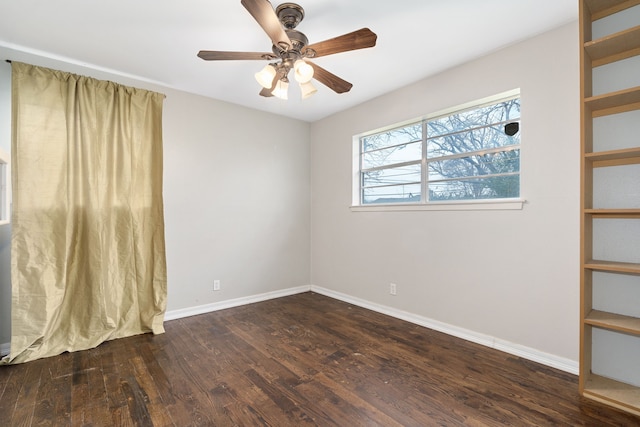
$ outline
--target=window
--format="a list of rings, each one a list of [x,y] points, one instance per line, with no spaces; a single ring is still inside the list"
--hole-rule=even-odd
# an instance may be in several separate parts
[[[10,207],[9,184],[10,180],[9,173],[9,156],[0,148],[0,225],[8,223],[10,216]]]
[[[358,137],[359,177],[359,205],[394,204],[427,204],[437,202],[451,202],[504,199],[520,198],[520,102],[519,93],[456,110],[419,121]]]

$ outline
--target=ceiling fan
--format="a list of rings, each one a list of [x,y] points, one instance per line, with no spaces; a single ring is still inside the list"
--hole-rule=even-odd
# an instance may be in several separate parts
[[[256,78],[263,88],[259,95],[267,97],[275,96],[286,100],[289,81],[288,76],[291,70],[294,70],[295,79],[300,85],[303,98],[307,98],[317,91],[311,82],[312,77],[337,93],[348,92],[353,85],[307,59],[376,46],[377,35],[369,29],[365,28],[314,44],[309,44],[307,37],[295,28],[304,19],[304,9],[296,3],[282,3],[274,10],[269,0],[241,0],[241,3],[269,36],[272,42],[272,52],[256,52],[200,51],[197,56],[205,60],[263,60],[272,61],[256,74]]]

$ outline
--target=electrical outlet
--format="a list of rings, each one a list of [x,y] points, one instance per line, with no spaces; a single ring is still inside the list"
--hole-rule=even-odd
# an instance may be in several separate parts
[[[221,284],[220,280],[214,280],[213,283],[213,290],[216,291],[220,290]]]
[[[392,295],[396,295],[397,293],[397,288],[395,283],[390,283],[389,288],[389,293]]]

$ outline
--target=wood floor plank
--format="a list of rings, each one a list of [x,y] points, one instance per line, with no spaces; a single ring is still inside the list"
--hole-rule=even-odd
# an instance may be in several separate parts
[[[7,424],[11,423],[10,422],[16,407],[18,395],[20,391],[23,380],[27,373],[27,369],[21,366],[5,366],[0,369],[0,374],[3,378],[3,382],[4,386],[2,392],[2,397],[0,400],[0,422]]]
[[[135,377],[128,377],[121,380],[120,385],[122,392],[126,398],[130,414],[136,425],[141,425],[146,426],[153,425],[151,419],[147,406],[148,397],[144,391],[139,385]]]
[[[120,376],[119,367],[116,361],[116,356],[113,354],[122,351],[122,346],[118,346],[119,342],[115,341],[102,344],[109,347],[103,352],[102,363],[102,376],[104,387],[106,392],[107,400],[106,404],[110,411],[127,406],[127,401],[120,387]]]
[[[312,381],[303,384],[297,387],[303,395],[308,396],[309,401],[323,408],[326,412],[326,417],[338,425],[346,425],[353,424],[355,418],[359,424],[366,425],[398,426],[402,425],[396,419],[392,418],[375,406],[370,404],[367,400],[355,395],[348,389],[341,384],[330,379],[322,373],[317,373]]]
[[[175,425],[181,425],[180,420],[187,419],[192,420],[198,425],[215,425],[212,413],[215,409],[207,390],[202,388],[200,381],[206,379],[201,377],[189,362],[197,357],[193,350],[194,346],[192,342],[187,341],[185,334],[179,331],[174,337],[174,342],[165,348],[166,353],[165,364],[160,364],[166,375],[171,385],[171,397],[166,404]]]
[[[493,426],[504,425],[639,426],[640,418],[579,397],[576,376],[561,371],[310,292],[164,323],[166,334],[155,336],[148,334],[106,342],[96,349],[57,356],[21,365],[0,367],[0,426],[200,426],[406,426]]]
[[[23,426],[27,426],[32,424],[33,416],[35,409],[39,387],[42,380],[42,374],[45,364],[43,361],[35,361],[26,368],[26,375],[22,378],[19,387],[19,391],[16,398],[13,414],[11,418],[11,424]]]
[[[63,356],[46,361],[46,369],[42,374],[43,378],[40,386],[38,392],[33,425],[38,426],[70,425],[70,405],[71,373],[67,363],[68,357]]]
[[[73,353],[73,370],[71,380],[71,417],[72,423],[79,425],[86,425],[91,421],[87,419],[85,411],[85,406],[87,403],[92,404],[88,399],[89,395],[88,392],[87,363],[88,359],[87,352],[80,351]]]
[[[52,425],[71,425],[71,394],[72,386],[73,366],[71,362],[73,358],[73,354],[67,353],[48,360],[49,376],[45,379],[44,384],[51,385],[53,389],[52,393],[47,390],[43,390],[39,398],[53,401],[53,410],[50,415],[52,420]],[[45,417],[47,413],[43,413],[40,417]]]
[[[150,425],[166,427],[175,425],[173,422],[156,385],[155,380],[147,368],[142,357],[138,356],[130,359],[135,375],[138,388],[145,394],[140,393],[144,398],[143,403],[148,414]]]

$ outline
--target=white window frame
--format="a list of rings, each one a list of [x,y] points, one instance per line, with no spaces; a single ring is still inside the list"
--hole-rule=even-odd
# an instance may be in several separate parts
[[[0,225],[9,224],[10,220],[11,194],[10,175],[10,157],[8,153],[1,149],[0,150]]]
[[[449,201],[432,201],[362,204],[361,173],[361,146],[361,138],[371,135],[407,126],[472,109],[497,103],[501,101],[520,97],[520,89],[512,90],[439,111],[425,116],[359,134],[353,137],[352,152],[353,165],[352,186],[352,201],[351,210],[355,212],[378,211],[405,211],[428,210],[521,210],[526,201],[522,196],[523,192],[522,185],[522,168],[520,168],[520,197],[504,199],[484,199]],[[425,177],[428,160],[425,153],[426,145],[423,138],[423,155],[421,159],[423,170],[421,185],[424,193],[427,183]],[[522,135],[521,137],[520,153],[522,159]]]

